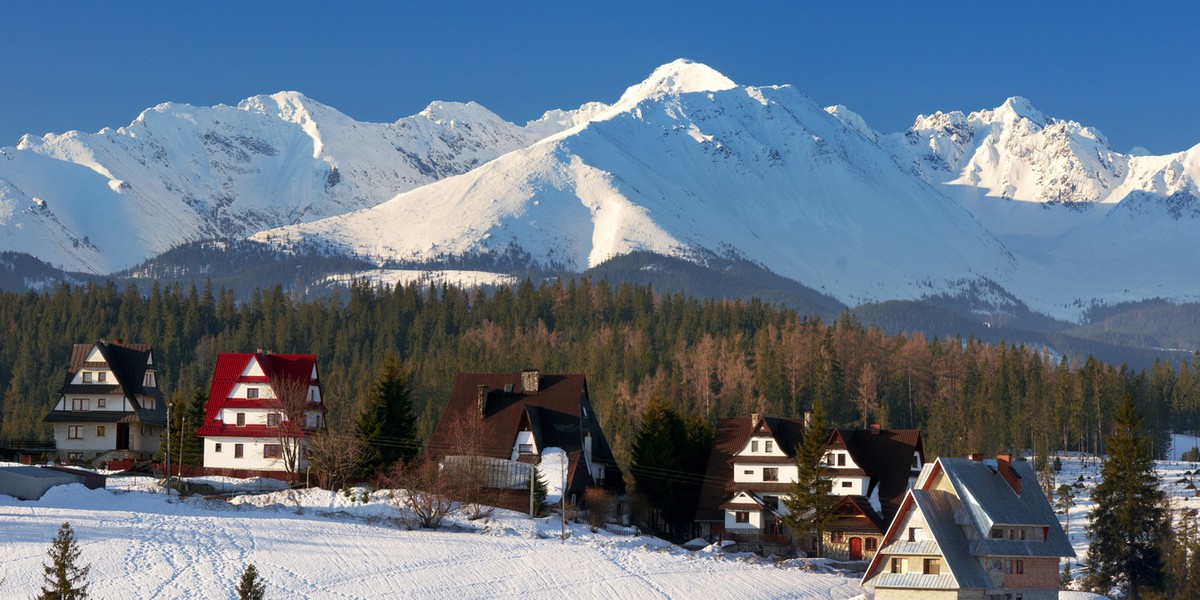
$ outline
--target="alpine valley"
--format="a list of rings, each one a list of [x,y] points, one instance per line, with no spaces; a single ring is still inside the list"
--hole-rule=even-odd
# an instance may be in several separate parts
[[[658,68],[611,104],[593,102],[574,110],[553,110],[525,125],[512,124],[474,103],[435,102],[418,114],[385,124],[360,122],[293,91],[254,97],[234,107],[161,103],[122,129],[26,136],[0,153],[0,284],[10,289],[97,278],[233,281],[257,264],[253,283],[308,290],[358,278],[390,282],[418,279],[499,285],[524,277],[602,276],[717,297],[760,297],[828,317],[852,306],[861,320],[889,328],[978,335],[1039,344],[1063,353],[1092,352],[1120,361],[1162,354],[1166,348],[1199,349],[1200,249],[1200,145],[1168,156],[1116,151],[1097,129],[1045,115],[1020,96],[993,109],[918,116],[907,131],[881,134],[844,105],[823,107],[792,86],[741,86],[705,65],[681,59]]]

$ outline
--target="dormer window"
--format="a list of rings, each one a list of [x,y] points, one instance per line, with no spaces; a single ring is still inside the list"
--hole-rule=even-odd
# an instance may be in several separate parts
[[[83,379],[83,383],[92,383],[92,373],[87,371],[86,371],[82,373]]]
[[[912,470],[917,470],[921,469],[921,465],[920,454],[916,452],[914,452],[912,464]]]
[[[156,383],[155,376],[153,372],[146,372],[143,383],[144,387],[156,387]]]

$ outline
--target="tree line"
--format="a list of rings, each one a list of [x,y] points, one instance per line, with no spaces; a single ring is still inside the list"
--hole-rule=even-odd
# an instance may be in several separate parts
[[[547,372],[579,372],[587,375],[593,402],[619,460],[628,465],[643,412],[662,402],[682,415],[712,424],[721,417],[758,413],[796,418],[821,401],[833,426],[859,426],[874,422],[890,428],[922,428],[930,456],[1031,449],[1038,454],[1058,450],[1102,452],[1116,406],[1127,396],[1144,416],[1161,454],[1171,427],[1187,431],[1200,428],[1200,357],[1143,370],[1105,364],[1087,357],[1055,357],[1039,348],[910,334],[892,335],[862,325],[848,312],[829,322],[759,301],[717,301],[656,292],[653,287],[585,279],[477,290],[415,284],[380,287],[358,282],[339,294],[317,300],[285,292],[281,286],[255,291],[248,302],[237,302],[232,291],[202,284],[118,288],[115,284],[58,285],[40,292],[0,293],[0,447],[14,440],[50,440],[51,431],[42,421],[62,384],[72,344],[117,338],[154,345],[161,388],[193,416],[206,393],[218,352],[270,351],[316,353],[332,428],[355,426],[388,355],[397,355],[406,373],[419,437],[426,440],[439,419],[456,372],[537,369]]]

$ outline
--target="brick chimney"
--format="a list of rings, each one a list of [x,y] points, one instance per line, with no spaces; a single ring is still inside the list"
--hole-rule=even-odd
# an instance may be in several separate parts
[[[112,343],[114,345],[121,345],[124,339],[120,338],[115,338]]]
[[[1020,496],[1022,489],[1022,483],[1021,478],[1011,466],[1012,458],[1011,454],[997,454],[997,469],[1017,495]]]
[[[870,431],[871,435],[880,435],[881,431],[881,425],[877,423],[870,424]]]
[[[970,460],[978,462],[982,462],[983,458],[983,455],[978,453],[971,453],[967,455]]]
[[[529,394],[535,394],[539,391],[540,375],[539,370],[525,370],[521,372],[521,376],[522,392]]]
[[[760,413],[751,413],[750,417],[752,429],[758,426],[760,419]]]
[[[481,417],[486,417],[488,386],[484,385],[477,385],[477,402]]]

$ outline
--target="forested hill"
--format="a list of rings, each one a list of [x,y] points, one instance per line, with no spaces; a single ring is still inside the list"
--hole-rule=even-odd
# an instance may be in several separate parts
[[[334,427],[352,422],[359,402],[389,351],[398,353],[408,369],[423,432],[426,436],[441,414],[454,375],[461,371],[511,371],[526,368],[587,374],[593,402],[621,459],[625,458],[641,412],[654,398],[709,419],[755,412],[796,417],[822,397],[834,423],[851,426],[875,421],[890,427],[920,427],[926,431],[927,450],[934,454],[992,453],[1008,449],[1097,449],[1120,399],[1130,394],[1154,429],[1195,430],[1200,422],[1200,368],[1196,360],[1140,371],[1088,361],[1072,366],[1024,347],[884,333],[858,324],[847,312],[830,324],[760,302],[711,301],[656,293],[652,287],[585,279],[537,286],[529,282],[485,294],[448,287],[356,285],[343,295],[313,301],[291,297],[279,287],[255,292],[250,302],[236,303],[232,291],[192,286],[154,287],[148,295],[112,284],[60,285],[45,293],[0,293],[0,388],[3,392],[0,447],[15,439],[50,438],[50,431],[41,421],[59,388],[72,344],[117,338],[154,345],[165,393],[185,396],[207,386],[218,351],[316,352]]]

